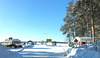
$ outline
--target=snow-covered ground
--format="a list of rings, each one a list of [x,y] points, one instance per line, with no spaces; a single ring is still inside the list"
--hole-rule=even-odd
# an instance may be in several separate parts
[[[28,45],[28,46],[25,46],[23,48],[6,48],[6,47],[0,47],[1,49],[0,49],[0,52],[3,50],[4,53],[0,53],[0,58],[66,58],[64,57],[64,52],[67,51],[68,47],[65,46],[64,45],[59,47],[59,46],[51,46],[51,45],[50,46],[49,45],[46,46],[46,45],[40,45],[39,43],[38,45],[30,45],[30,46]],[[4,48],[2,49],[2,48]],[[4,50],[3,49],[4,49]],[[5,52],[4,51],[5,51]]]
[[[34,46],[30,46],[26,48],[25,48],[21,51],[10,56],[7,58],[31,58],[29,57],[34,58],[65,58],[62,53],[63,52],[64,52],[63,48],[64,49],[67,47],[62,47],[52,46],[40,45],[36,45]]]
[[[8,50],[9,49],[5,46],[2,46],[0,43],[0,58],[4,58],[9,55],[13,53],[12,52]]]
[[[62,43],[57,43],[56,45],[60,47],[68,47],[68,44]]]
[[[64,56],[66,56],[66,58],[100,58],[100,42],[97,42],[97,51],[96,48],[96,43],[87,44],[87,48],[86,49],[86,45],[85,45],[78,47],[74,47],[70,48],[65,52]]]
[[[8,58],[8,56],[10,56],[15,53],[22,51],[23,49],[28,47],[28,45],[24,45],[23,48],[12,48],[6,47],[4,44],[3,46],[0,42],[0,58]]]
[[[100,58],[100,42],[97,42],[97,51],[96,48],[96,43],[87,44],[87,48],[86,49],[86,45],[85,45],[78,47],[68,47],[68,45],[66,44],[57,44],[56,46],[48,45],[46,45],[48,46],[39,44],[35,45],[26,45],[22,48],[8,48],[3,45],[0,44],[0,58]]]

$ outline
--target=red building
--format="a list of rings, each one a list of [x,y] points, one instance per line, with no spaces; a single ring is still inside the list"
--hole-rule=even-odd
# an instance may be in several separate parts
[[[93,42],[93,38],[89,37],[75,37],[74,42],[76,42],[76,45],[82,46],[84,44]]]

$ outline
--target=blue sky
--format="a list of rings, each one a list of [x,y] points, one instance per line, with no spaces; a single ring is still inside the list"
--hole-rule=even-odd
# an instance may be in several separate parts
[[[0,0],[0,41],[2,41],[9,37],[17,38],[23,41],[24,40],[46,40],[46,38],[50,38],[54,41],[65,41],[65,34],[64,36],[60,30],[61,25],[63,25],[64,24],[63,19],[65,17],[66,13],[66,7],[68,6],[68,2],[72,1],[70,0]]]

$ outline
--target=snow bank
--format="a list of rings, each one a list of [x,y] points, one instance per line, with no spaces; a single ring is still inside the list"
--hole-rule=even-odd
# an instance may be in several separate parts
[[[66,56],[68,58],[99,58],[100,57],[100,53],[95,51],[86,50],[77,48],[72,48],[67,51]]]
[[[66,56],[68,58],[100,58],[100,42],[97,42],[97,51],[96,48],[96,43],[87,44],[87,48],[86,50],[86,45],[85,45],[78,47],[74,47],[70,48],[65,52],[64,56]]]
[[[87,46],[87,50],[89,50],[96,51],[96,47],[98,52],[100,52],[100,40],[99,42],[95,43],[97,42],[93,43],[91,43],[87,44],[87,45],[86,44],[76,48],[82,48],[86,49],[86,46]]]

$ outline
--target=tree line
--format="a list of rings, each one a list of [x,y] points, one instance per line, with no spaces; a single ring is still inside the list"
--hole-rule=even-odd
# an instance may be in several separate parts
[[[68,7],[66,7],[66,15],[64,19],[62,20],[66,23],[63,25],[62,24],[60,29],[63,33],[63,34],[67,35],[66,36],[69,40],[69,41],[73,40],[76,36],[81,37],[93,37],[93,39],[96,39],[100,40],[100,0],[79,0],[75,2],[73,1],[72,1],[68,3]],[[94,42],[95,40],[92,41]]]

